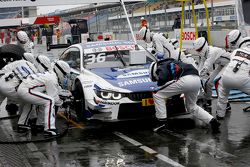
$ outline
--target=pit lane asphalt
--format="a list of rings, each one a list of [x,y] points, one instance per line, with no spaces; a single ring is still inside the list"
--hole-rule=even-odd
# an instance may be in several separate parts
[[[23,162],[22,166],[54,167],[77,167],[81,166],[86,167],[88,166],[93,167],[105,166],[110,167],[123,167],[127,166],[138,167],[151,167],[158,166],[162,167],[171,166],[193,166],[197,167],[210,166],[208,167],[225,166],[233,167],[238,166],[245,167],[250,166],[250,112],[243,112],[242,109],[250,104],[244,103],[236,103],[232,105],[232,111],[227,113],[225,120],[221,122],[221,134],[211,134],[210,129],[200,126],[193,128],[186,128],[186,123],[179,123],[183,124],[182,128],[172,128],[159,133],[153,133],[150,122],[146,121],[131,122],[113,123],[104,124],[96,122],[84,122],[83,124],[73,123],[69,130],[67,135],[62,138],[50,142],[42,143],[33,143],[14,145],[16,153],[9,157],[7,155],[9,147],[0,145],[0,166],[14,166],[15,162],[19,159]],[[16,124],[15,120],[0,121],[0,125],[4,130],[7,135],[11,135]],[[4,109],[4,105],[2,103],[0,117],[8,116]],[[57,127],[62,126],[63,118],[58,116],[57,121]],[[23,139],[30,138],[30,134],[17,136]],[[10,158],[10,164],[6,164],[6,158]],[[215,115],[215,109],[213,105],[213,115]]]
[[[26,166],[54,166],[59,167],[84,166],[97,167],[102,166],[113,167],[117,166],[121,167],[126,166],[140,167],[167,166],[195,166],[199,167],[208,166],[250,166],[250,131],[249,126],[250,112],[244,112],[241,110],[249,104],[238,104],[232,104],[232,111],[227,113],[226,119],[220,123],[222,123],[220,134],[212,134],[210,129],[200,126],[193,128],[185,128],[185,121],[182,128],[173,128],[157,133],[152,132],[151,122],[145,121],[113,123],[85,122],[81,124],[75,123],[70,128],[67,135],[62,138],[50,142],[40,143],[32,143],[16,145],[20,153],[15,156],[21,156],[26,162]],[[16,122],[13,120],[5,120],[1,122],[1,126],[5,131],[12,135]],[[57,121],[57,127],[62,126],[62,117],[58,116]],[[15,136],[23,139],[30,138],[30,134]],[[2,104],[1,109],[1,116],[7,116]],[[0,161],[5,157],[3,154],[6,150],[0,150],[0,155],[3,155]]]

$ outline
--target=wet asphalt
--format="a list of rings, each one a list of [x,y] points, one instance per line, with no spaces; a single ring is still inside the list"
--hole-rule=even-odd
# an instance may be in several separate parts
[[[121,167],[130,166],[134,167],[173,166],[191,166],[203,167],[227,166],[231,167],[240,166],[250,166],[250,132],[249,128],[250,112],[243,112],[242,110],[248,104],[232,104],[232,111],[228,112],[224,121],[221,121],[221,133],[217,134],[212,134],[210,129],[205,126],[188,127],[188,121],[176,121],[178,125],[162,131],[159,133],[153,133],[150,120],[114,123],[106,123],[94,121],[89,121],[69,126],[68,132],[63,137],[46,142],[18,144],[20,155],[24,156],[30,166],[81,167],[100,167],[104,166],[111,167]],[[41,133],[34,137],[30,133],[22,134],[15,133],[16,119],[8,119],[6,120],[1,120],[0,123],[7,133],[12,136],[15,141],[20,140],[30,140],[45,139]],[[57,116],[57,126],[61,131],[66,127],[64,118]]]
[[[115,167],[158,167],[179,166],[202,167],[246,167],[250,166],[250,112],[242,112],[243,108],[250,105],[246,103],[231,103],[232,110],[227,113],[225,120],[221,121],[221,133],[217,134],[212,134],[210,128],[203,125],[191,126],[189,121],[177,121],[169,128],[164,130],[159,133],[153,133],[151,120],[121,122],[117,123],[108,123],[89,121],[78,123],[70,124],[68,131],[63,137],[46,142],[36,143],[13,144],[16,148],[19,154],[15,154],[16,159],[22,157],[23,166],[46,167]],[[11,136],[11,140],[19,141],[20,140],[33,140],[44,139],[43,134],[38,134],[34,136],[29,133],[25,134],[19,134],[15,132],[17,118],[0,120],[1,127],[4,131],[5,135]],[[58,128],[62,131],[67,127],[65,119],[58,115],[56,123]],[[9,156],[0,144],[0,162],[0,166],[6,166],[1,161]],[[8,116],[4,108],[4,104],[1,105],[1,117]],[[214,99],[212,114],[215,115],[215,106],[216,102]],[[13,155],[10,162],[14,164]],[[10,164],[8,166],[19,166]],[[9,138],[4,140],[10,140]]]

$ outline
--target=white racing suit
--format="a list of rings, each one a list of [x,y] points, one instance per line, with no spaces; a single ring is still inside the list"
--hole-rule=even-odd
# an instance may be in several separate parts
[[[32,74],[37,73],[37,70],[33,64],[25,60],[19,60],[8,64],[3,68],[0,70],[0,74],[2,74],[2,76],[0,78],[0,103],[7,97],[11,100],[18,102],[19,100],[19,98],[17,94],[17,89],[19,85],[22,81],[24,79],[29,75]]]
[[[201,86],[200,79],[198,75],[198,71],[191,65],[182,63],[172,59],[168,62],[162,62],[164,63],[159,62],[159,65],[157,69],[159,79],[157,83],[159,87],[156,92],[156,93],[153,94],[153,97],[155,105],[156,113],[156,117],[159,119],[163,119],[167,118],[166,104],[166,100],[171,97],[177,95],[184,93],[185,99],[185,105],[187,110],[191,113],[198,119],[208,124],[213,118],[213,116],[211,115],[203,109],[196,104],[198,93]],[[177,64],[179,65],[182,70],[180,73],[180,77],[175,79],[166,79],[170,77],[175,73],[175,75],[178,75],[178,72],[173,72],[173,67],[172,70],[168,70],[167,66],[170,66],[175,67],[171,65],[172,63]]]
[[[50,129],[55,129],[55,114],[54,105],[55,105],[59,106],[63,104],[58,95],[58,91],[59,87],[57,77],[55,73],[51,72],[47,72],[43,73],[39,73],[31,75],[21,83],[17,91],[19,96],[24,103],[26,103],[24,106],[23,111],[19,119],[18,124],[19,125],[27,125],[27,121],[29,117],[29,115],[31,111],[32,105],[38,105],[41,112],[40,114],[44,114],[44,122],[45,130]],[[38,117],[40,116],[38,111]]]
[[[155,55],[160,54],[164,55],[161,59],[169,58],[173,58],[174,59],[188,64],[192,64],[195,68],[196,66],[194,59],[189,55],[185,55],[183,52],[179,52],[179,50],[174,47],[170,42],[169,40],[165,38],[162,34],[158,33],[152,33],[152,37],[153,47],[156,51],[158,53]],[[158,56],[157,58],[159,59]]]
[[[209,46],[208,49],[208,50],[205,54],[205,59],[202,59],[201,64],[202,65],[200,68],[200,76],[203,84],[203,88],[205,93],[205,98],[208,100],[210,100],[212,96],[212,88],[214,84],[214,80],[218,75],[224,67],[226,67],[230,60],[231,53],[227,52],[223,49],[216,47]],[[215,70],[214,68],[213,70],[213,66],[216,66]]]
[[[226,109],[229,93],[231,89],[237,89],[249,95],[250,95],[250,49],[246,48],[242,48],[244,49],[237,49],[232,53],[230,62],[226,68],[222,76],[221,83],[218,88],[219,94],[219,96],[217,104],[217,114],[218,116],[223,118],[225,115]]]

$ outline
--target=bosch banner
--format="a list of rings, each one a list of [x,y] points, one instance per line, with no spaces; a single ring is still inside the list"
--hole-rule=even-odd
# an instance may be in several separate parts
[[[183,30],[182,38],[183,42],[183,48],[192,48],[193,46],[192,47],[193,41],[197,40],[196,39],[196,33],[194,28],[187,28]],[[180,38],[180,29],[175,29],[175,38],[179,40]]]

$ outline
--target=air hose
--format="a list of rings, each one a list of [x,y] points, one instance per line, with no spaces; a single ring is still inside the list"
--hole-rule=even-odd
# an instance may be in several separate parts
[[[59,135],[55,136],[45,137],[42,139],[32,140],[28,140],[12,141],[14,140],[8,141],[10,140],[2,141],[0,139],[0,144],[19,144],[34,143],[38,143],[47,142],[51,141],[55,139],[61,138],[66,134],[67,134],[69,127],[69,121],[70,111],[68,106],[65,112],[66,117],[67,116],[66,122],[65,122],[67,126],[62,131]],[[18,115],[13,115],[9,116],[0,118],[0,122],[2,120],[14,119],[20,116]]]

